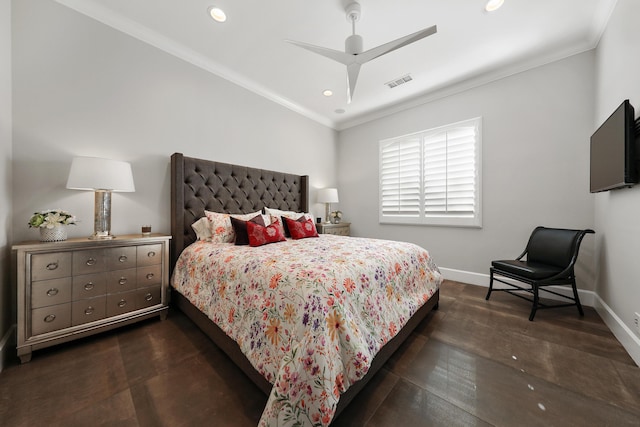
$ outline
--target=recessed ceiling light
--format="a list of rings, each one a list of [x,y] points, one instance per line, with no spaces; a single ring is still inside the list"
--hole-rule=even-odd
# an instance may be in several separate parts
[[[336,108],[335,113],[340,114],[346,113],[345,112],[345,110],[343,109],[337,109]]]
[[[329,97],[333,95],[333,92],[331,90],[327,89],[322,92],[325,97]]]
[[[485,10],[488,12],[492,12],[498,9],[503,5],[504,1],[505,0],[488,0],[487,5],[486,3]]]
[[[225,12],[221,9],[215,6],[212,6],[208,8],[208,12],[209,14],[212,18],[213,19],[218,22],[225,22],[226,20],[226,16]]]

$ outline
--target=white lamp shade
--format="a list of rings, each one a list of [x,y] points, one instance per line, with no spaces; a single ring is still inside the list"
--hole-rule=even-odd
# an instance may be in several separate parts
[[[104,190],[118,192],[134,192],[135,190],[131,167],[130,163],[115,160],[91,157],[75,157],[72,162],[66,187],[69,189],[84,190]]]
[[[338,196],[338,192],[336,188],[326,188],[318,190],[317,197],[317,201],[320,203],[338,203],[339,201]]]

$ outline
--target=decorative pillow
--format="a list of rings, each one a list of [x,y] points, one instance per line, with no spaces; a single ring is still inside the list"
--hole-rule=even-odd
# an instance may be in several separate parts
[[[300,215],[304,215],[312,219],[314,218],[311,215],[307,213],[296,212],[292,211],[287,211],[276,209],[269,208],[265,208],[266,213],[273,217],[281,218],[281,221],[284,232],[285,237],[292,237],[288,229],[287,224],[284,220],[284,218],[294,219],[295,220],[299,219]]]
[[[287,237],[287,232],[284,225],[283,220],[284,217],[280,217],[270,216],[270,222],[273,226],[275,224],[279,229],[283,236]]]
[[[235,236],[235,245],[249,245],[249,240],[247,226],[247,222],[252,222],[261,226],[265,226],[263,215],[259,214],[252,218],[248,221],[244,221],[233,216],[230,217],[231,223],[234,230]]]
[[[312,219],[307,217],[304,215],[299,218],[300,219],[294,220],[285,217],[284,220],[287,225],[293,239],[300,239],[314,237],[319,237],[314,223]]]
[[[211,233],[209,220],[205,217],[201,217],[200,219],[195,222],[191,225],[196,234],[197,239],[205,241],[211,239]]]
[[[211,242],[228,243],[233,243],[235,239],[235,234],[230,219],[231,215],[226,213],[218,213],[205,210],[205,214],[208,220],[211,233]],[[262,214],[258,210],[257,212],[246,214],[234,214],[233,216],[238,219],[245,221],[247,221],[256,216]]]
[[[211,241],[221,243],[233,243],[235,236],[231,223],[229,214],[218,213],[205,210],[205,214],[208,220],[211,234]]]
[[[274,221],[272,217],[272,222],[270,225],[265,227],[250,221],[246,222],[249,241],[250,246],[254,247],[286,240],[283,233],[281,224],[277,218]]]
[[[307,213],[305,213],[301,215],[300,213],[296,213],[295,215],[291,217],[283,216],[282,222],[285,233],[285,237],[292,237],[292,233],[288,230],[288,226],[287,222],[285,222],[284,218],[292,219],[296,221],[302,221],[309,220],[313,223],[313,218],[311,214]]]

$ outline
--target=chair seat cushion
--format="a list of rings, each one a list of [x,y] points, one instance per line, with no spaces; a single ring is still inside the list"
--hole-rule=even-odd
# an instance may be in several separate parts
[[[496,261],[492,261],[492,266],[497,272],[501,271],[533,280],[542,280],[553,276],[564,270],[562,268],[550,265],[527,261],[509,260],[498,260]]]

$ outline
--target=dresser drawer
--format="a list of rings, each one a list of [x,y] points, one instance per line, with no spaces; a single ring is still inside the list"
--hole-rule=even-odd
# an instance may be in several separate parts
[[[134,268],[124,270],[113,271],[107,272],[107,292],[108,294],[124,292],[136,289],[136,274],[137,270]]]
[[[137,273],[137,287],[140,288],[158,284],[162,283],[162,272],[161,265],[154,265],[154,266],[138,268]]]
[[[73,253],[73,276],[79,275],[90,274],[105,271],[106,264],[105,259],[105,250],[102,249],[75,251]]]
[[[150,307],[156,305],[161,304],[161,288],[159,285],[151,287],[139,289],[136,292],[136,309],[140,309]]]
[[[107,277],[106,273],[96,273],[94,274],[82,275],[73,277],[72,284],[72,301],[91,298],[106,295],[106,287]]]
[[[107,295],[107,316],[110,317],[114,316],[135,310],[136,308],[135,302],[136,298],[136,291],[134,291],[117,294],[113,294]]]
[[[59,252],[56,253],[33,254],[31,257],[31,280],[36,281],[71,276],[72,266],[72,256],[71,252]]]
[[[75,326],[86,323],[102,319],[106,317],[106,306],[107,296],[103,296],[99,297],[72,302],[72,325]]]
[[[339,227],[327,229],[324,234],[338,235],[343,236],[349,236],[350,232],[350,227],[346,226],[347,227]]]
[[[162,263],[162,244],[153,244],[151,245],[142,245],[137,247],[137,266],[147,266]]]
[[[66,328],[71,326],[71,303],[67,303],[57,305],[39,308],[35,309],[31,311],[32,331],[32,335],[38,335],[53,331],[60,329]]]
[[[110,270],[117,270],[131,268],[136,268],[136,247],[132,246],[127,247],[111,248],[106,251],[107,269]]]
[[[55,279],[33,282],[31,288],[31,308],[37,308],[47,306],[62,304],[71,301],[71,277],[62,277],[64,278]]]

